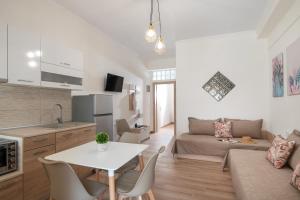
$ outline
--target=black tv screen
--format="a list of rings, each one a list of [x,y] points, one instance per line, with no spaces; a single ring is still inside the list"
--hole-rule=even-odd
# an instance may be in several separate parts
[[[120,92],[122,92],[123,87],[123,83],[124,79],[123,77],[108,73],[107,75],[105,91]]]

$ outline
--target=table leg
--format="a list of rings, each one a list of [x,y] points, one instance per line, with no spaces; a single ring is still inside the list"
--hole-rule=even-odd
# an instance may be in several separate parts
[[[100,174],[98,173],[100,173],[99,169],[96,169],[96,180],[99,181],[100,179]]]
[[[109,170],[108,172],[109,180],[109,188],[110,200],[116,200],[116,198],[115,191],[116,193],[115,186],[115,181],[114,172],[113,170]]]
[[[150,200],[155,200],[155,199],[152,189],[147,192],[147,193],[149,196]]]
[[[144,168],[144,162],[143,155],[141,154],[139,154],[139,160],[140,170],[141,172]]]

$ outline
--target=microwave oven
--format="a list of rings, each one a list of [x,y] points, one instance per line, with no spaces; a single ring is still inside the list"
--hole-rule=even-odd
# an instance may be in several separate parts
[[[18,156],[17,141],[5,139],[1,139],[0,137],[0,176],[17,170],[17,164]]]

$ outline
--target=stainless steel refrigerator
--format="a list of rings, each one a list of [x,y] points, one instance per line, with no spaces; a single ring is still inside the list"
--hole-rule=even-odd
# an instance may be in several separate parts
[[[87,122],[91,122],[96,123],[96,126],[97,132],[103,131],[107,131],[109,133],[110,139],[112,142],[115,138],[114,139],[113,128],[113,99],[112,95],[96,94],[92,94],[94,95],[74,96],[72,99],[72,117],[73,121]]]

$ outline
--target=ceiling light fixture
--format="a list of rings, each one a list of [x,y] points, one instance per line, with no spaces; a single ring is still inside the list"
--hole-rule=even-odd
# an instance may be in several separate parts
[[[150,21],[149,28],[146,33],[145,36],[145,38],[147,42],[151,43],[156,41],[155,48],[155,52],[161,55],[166,52],[166,46],[164,42],[164,40],[162,36],[162,27],[160,11],[160,5],[159,0],[156,0],[157,3],[159,27],[159,36],[157,39],[157,35],[155,29],[153,25],[153,0],[151,0],[151,4]]]
[[[150,18],[150,22],[148,30],[147,30],[145,35],[145,39],[148,43],[152,43],[156,41],[157,37],[157,35],[152,22],[153,12],[153,0],[151,0],[151,7]]]

